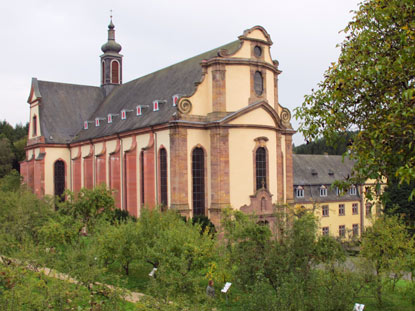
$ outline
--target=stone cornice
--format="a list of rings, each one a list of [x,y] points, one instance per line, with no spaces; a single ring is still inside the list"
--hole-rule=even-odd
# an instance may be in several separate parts
[[[202,62],[201,65],[202,67],[206,67],[218,64],[231,65],[238,65],[257,66],[264,67],[270,70],[279,75],[282,71],[278,69],[275,65],[267,63],[268,62],[249,59],[235,58],[220,58],[216,57]]]

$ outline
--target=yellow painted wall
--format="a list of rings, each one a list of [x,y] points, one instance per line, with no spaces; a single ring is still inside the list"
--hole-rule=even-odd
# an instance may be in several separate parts
[[[106,183],[108,187],[110,183],[109,180],[109,161],[110,153],[112,153],[116,150],[117,144],[117,140],[111,140],[106,142]]]
[[[40,125],[39,109],[39,105],[35,105],[37,104],[33,105],[32,105],[30,109],[30,120],[29,118],[30,123],[30,127],[28,137],[29,139],[40,136],[42,135]],[[38,116],[37,117],[37,136],[33,136],[33,123],[32,125],[34,115]]]
[[[159,153],[158,153],[161,146],[164,146],[166,150],[167,156],[167,172],[168,182],[167,186],[168,190],[168,204],[172,203],[171,202],[171,196],[170,175],[170,135],[170,131],[168,130],[165,130],[157,132],[157,144],[156,148],[157,154],[157,164],[159,161]],[[157,176],[161,173],[158,169],[158,173]],[[159,181],[159,176],[157,181],[158,183]],[[159,189],[160,185],[158,185]],[[160,202],[160,197],[159,200]]]
[[[241,48],[234,54],[233,53],[232,58],[244,58],[246,59],[251,58],[251,45],[250,41],[243,41]]]
[[[248,101],[250,96],[250,70],[249,66],[226,66],[226,111],[236,111],[248,105]]]
[[[255,30],[248,34],[247,37],[261,40],[266,41],[267,41],[267,39],[264,34],[261,30],[255,29]]]
[[[276,125],[273,119],[267,111],[266,112],[263,108],[259,108],[241,116],[236,119],[228,123],[231,124],[239,124],[244,125],[242,124],[261,125],[273,126],[275,127]]]
[[[71,184],[70,163],[70,153],[68,148],[45,148],[46,155],[45,158],[45,195],[54,195],[54,164],[58,159],[62,159],[65,163],[66,175],[66,186],[69,190]]]
[[[206,208],[209,208],[211,200],[211,196],[210,173],[211,172],[210,165],[210,132],[206,130],[188,129],[187,132],[187,140],[188,162],[188,202],[190,209],[193,206],[192,201],[192,152],[195,147],[199,144],[203,147],[206,153],[206,161],[207,167],[205,170],[206,174],[205,179],[207,183],[207,197]]]
[[[140,166],[140,154],[143,148],[148,146],[150,137],[150,134],[146,133],[148,134],[144,134],[136,136],[137,150],[137,155],[136,159],[137,163],[136,162],[137,174],[137,206],[137,215],[140,216],[141,212],[141,208],[143,208],[143,206],[141,206],[141,201],[140,180],[141,173]]]
[[[264,58],[265,62],[272,64],[273,64],[272,60],[271,51],[270,47],[266,46],[264,46]]]
[[[241,129],[237,128],[233,128],[229,130],[229,136],[230,188],[230,199],[232,208],[237,209],[244,205],[249,205],[250,201],[249,196],[254,194],[254,156],[253,151],[256,145],[254,139],[261,136],[265,136],[269,139],[266,145],[268,150],[269,162],[269,166],[268,170],[269,176],[269,189],[275,200],[277,194],[276,175],[276,136],[275,131],[271,130]]]
[[[195,115],[206,115],[212,111],[212,72],[211,68],[208,68],[207,72],[201,84],[198,86],[196,91],[189,99],[192,104],[192,109],[190,114]]]
[[[274,73],[270,70],[267,70],[266,73],[266,86],[265,84],[266,90],[266,94],[267,100],[270,106],[273,107],[274,107],[274,100],[275,102],[274,95],[274,81],[275,77]]]
[[[287,189],[286,178],[286,169],[284,168],[288,167],[286,165],[286,151],[285,153],[286,147],[285,138],[282,134],[280,138],[281,140],[281,149],[283,156],[283,165],[284,169],[283,174],[283,189],[284,201],[285,203],[287,198],[286,193]]]

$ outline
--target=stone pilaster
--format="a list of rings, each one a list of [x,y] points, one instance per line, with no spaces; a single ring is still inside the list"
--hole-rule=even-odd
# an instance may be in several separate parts
[[[284,183],[283,179],[284,175],[283,156],[282,143],[281,141],[282,137],[279,131],[276,135],[276,152],[277,180],[277,197],[276,199],[278,203],[282,203],[284,200]]]
[[[171,194],[171,208],[176,210],[184,216],[189,217],[190,211],[188,201],[188,168],[187,157],[188,153],[187,148],[187,129],[179,127],[172,127],[170,130],[170,172]]]
[[[230,188],[229,165],[229,132],[227,128],[216,127],[218,128],[212,128],[210,132],[211,150],[211,176],[210,180],[211,184],[211,204],[209,210],[209,215],[212,222],[217,226],[220,224],[220,215],[221,209],[230,205]]]
[[[224,64],[215,64],[212,69],[212,112],[226,112],[226,72]]]
[[[285,143],[286,149],[285,153],[286,159],[286,199],[287,203],[293,203],[293,172],[292,148],[292,135],[286,133],[285,138]]]

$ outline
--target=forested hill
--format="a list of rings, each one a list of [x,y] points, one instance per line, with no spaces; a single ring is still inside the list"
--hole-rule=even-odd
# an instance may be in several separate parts
[[[325,138],[321,138],[311,142],[297,146],[293,146],[293,153],[298,154],[323,154],[336,155],[340,155],[344,154],[347,148],[347,145],[351,143],[356,132],[347,132],[340,136],[339,137],[335,146],[329,146],[327,143]]]

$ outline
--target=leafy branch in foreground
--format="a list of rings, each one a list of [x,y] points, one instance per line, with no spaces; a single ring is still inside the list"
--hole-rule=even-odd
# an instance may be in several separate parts
[[[353,183],[369,178],[381,181],[383,177],[389,178],[397,177],[399,181],[409,183],[415,180],[415,149],[413,145],[415,138],[415,57],[415,2],[411,0],[367,0],[362,2],[353,19],[344,30],[346,38],[341,45],[341,53],[337,62],[331,64],[317,90],[305,97],[305,101],[295,112],[296,118],[304,120],[299,130],[310,141],[322,136],[332,145],[338,135],[351,130],[359,130],[353,142],[348,148],[351,157],[356,160]],[[415,195],[415,188],[411,194]]]

